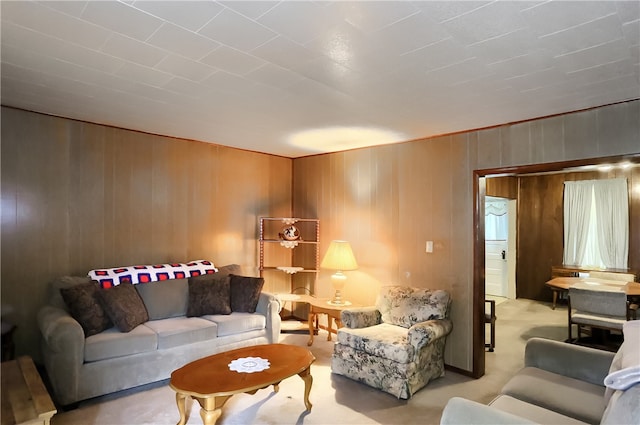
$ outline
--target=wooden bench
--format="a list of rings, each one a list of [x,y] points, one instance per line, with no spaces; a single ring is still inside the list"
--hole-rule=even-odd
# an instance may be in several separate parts
[[[57,411],[49,395],[31,358],[27,356],[22,356],[17,359],[1,363],[1,425],[40,424],[49,425],[52,417]]]

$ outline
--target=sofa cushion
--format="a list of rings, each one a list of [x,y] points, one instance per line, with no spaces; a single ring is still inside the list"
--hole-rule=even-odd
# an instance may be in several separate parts
[[[263,314],[236,312],[234,312],[229,315],[207,315],[202,318],[217,323],[218,335],[219,337],[246,332],[248,331],[265,329],[266,325],[266,318]]]
[[[192,317],[201,316],[209,314],[231,314],[230,297],[230,277],[227,275],[222,275],[212,274],[214,275],[202,276],[188,280],[188,298],[187,317]]]
[[[375,356],[391,360],[400,363],[408,363],[413,361],[415,351],[413,346],[409,343],[407,338],[408,332],[406,328],[386,323],[364,328],[349,329],[351,328],[341,328],[337,335],[338,343],[366,353]]]
[[[157,350],[158,341],[156,333],[148,327],[143,325],[135,327],[132,331],[126,333],[120,332],[117,328],[113,327],[100,333],[87,338],[85,341],[84,358],[85,362],[91,362],[152,351]]]
[[[230,275],[231,309],[234,312],[241,312],[254,313],[264,284],[264,278],[258,277],[247,277],[235,275]]]
[[[589,423],[599,423],[606,407],[604,397],[605,388],[604,387],[532,367],[525,367],[504,386],[501,392],[526,402],[534,404],[577,419]]]
[[[158,349],[166,349],[189,344],[197,342],[215,339],[217,335],[217,324],[210,321],[195,317],[177,317],[150,321],[144,324],[158,335]]]
[[[100,296],[102,305],[111,320],[121,332],[128,332],[149,319],[148,314],[143,302],[138,293],[130,282],[124,282],[116,286],[109,288],[101,289],[98,293]]]
[[[415,288],[404,286],[383,286],[376,301],[376,306],[381,314],[381,318],[383,322],[408,328],[417,323],[429,320],[445,318],[450,300],[448,292],[441,290],[435,290],[420,288]]]
[[[100,289],[97,282],[90,281],[59,289],[60,293],[65,302],[72,317],[79,322],[84,331],[85,337],[92,336],[114,326],[100,303],[100,299],[98,293]]]
[[[524,418],[540,424],[555,424],[559,425],[564,424],[584,424],[586,423],[547,409],[528,403],[506,395],[501,395],[488,404],[494,408]]]
[[[134,285],[143,301],[149,316],[149,320],[155,320],[186,315],[188,302],[188,279],[171,279],[167,280]]]

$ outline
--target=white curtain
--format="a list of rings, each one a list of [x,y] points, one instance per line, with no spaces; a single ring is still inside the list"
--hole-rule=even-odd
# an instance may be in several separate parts
[[[563,264],[576,266],[579,265],[584,255],[587,244],[588,231],[591,214],[591,204],[593,200],[593,186],[592,181],[566,181],[564,184],[564,243]]]
[[[485,204],[485,240],[507,240],[508,228],[507,201],[498,199],[492,199],[488,197]]]
[[[629,227],[628,204],[628,192],[626,179],[610,179],[606,180],[596,180],[593,187],[596,212],[598,218],[597,223],[598,247],[605,267],[626,269],[628,265]]]
[[[628,217],[628,193],[626,179],[608,179],[604,180],[596,180],[565,182],[564,195],[564,248],[563,261],[567,265],[614,268],[626,269],[628,265],[629,222]]]

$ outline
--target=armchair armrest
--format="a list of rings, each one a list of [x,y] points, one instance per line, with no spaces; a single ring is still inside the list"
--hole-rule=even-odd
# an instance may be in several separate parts
[[[381,315],[379,311],[376,307],[370,306],[372,307],[364,307],[341,310],[341,321],[343,326],[354,329],[355,328],[362,328],[376,325],[381,323]]]
[[[452,322],[448,319],[436,319],[417,323],[409,328],[408,335],[408,339],[411,345],[420,350],[434,341],[447,335],[452,331]]]
[[[500,425],[523,424],[535,424],[527,419],[491,407],[474,401],[458,397],[453,397],[448,402],[443,411],[440,422],[441,425],[475,424],[482,425]]]
[[[597,385],[604,386],[603,382],[609,371],[615,353],[541,338],[532,338],[526,343],[524,363],[526,367],[534,367],[558,374],[588,382]]]

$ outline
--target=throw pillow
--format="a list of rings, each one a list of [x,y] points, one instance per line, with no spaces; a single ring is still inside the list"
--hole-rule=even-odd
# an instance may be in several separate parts
[[[169,280],[145,283],[139,283],[134,286],[142,299],[149,315],[149,320],[155,320],[173,317],[184,316],[186,313],[188,305],[188,279],[169,279]]]
[[[231,310],[235,312],[243,312],[254,313],[256,309],[259,298],[264,282],[264,278],[238,276],[234,274],[230,275]]]
[[[111,320],[120,331],[125,332],[129,332],[139,325],[149,320],[148,313],[140,296],[134,287],[130,282],[123,282],[116,286],[99,290],[98,293],[100,297],[102,305]]]
[[[53,306],[68,310],[68,306],[62,297],[60,290],[64,288],[67,288],[81,284],[92,282],[92,279],[86,276],[83,277],[79,276],[62,276],[54,279],[51,283],[49,287],[48,298],[49,296],[49,303]]]
[[[226,275],[219,276],[218,273],[210,275],[206,275],[190,278],[188,282],[188,298],[187,317],[191,317],[215,314],[222,314],[227,315],[231,313],[230,300],[230,277]]]
[[[191,280],[197,281],[199,280],[206,281],[210,280],[212,275],[218,277],[227,276],[231,274],[239,274],[241,271],[241,267],[236,264],[232,264],[223,266],[216,268],[219,270],[215,273],[211,274],[204,274],[199,276],[195,276],[188,278]]]
[[[97,334],[113,326],[112,322],[100,304],[98,293],[100,289],[97,282],[91,281],[64,288],[60,288],[60,294],[67,306],[72,317],[80,323],[86,337]]]

